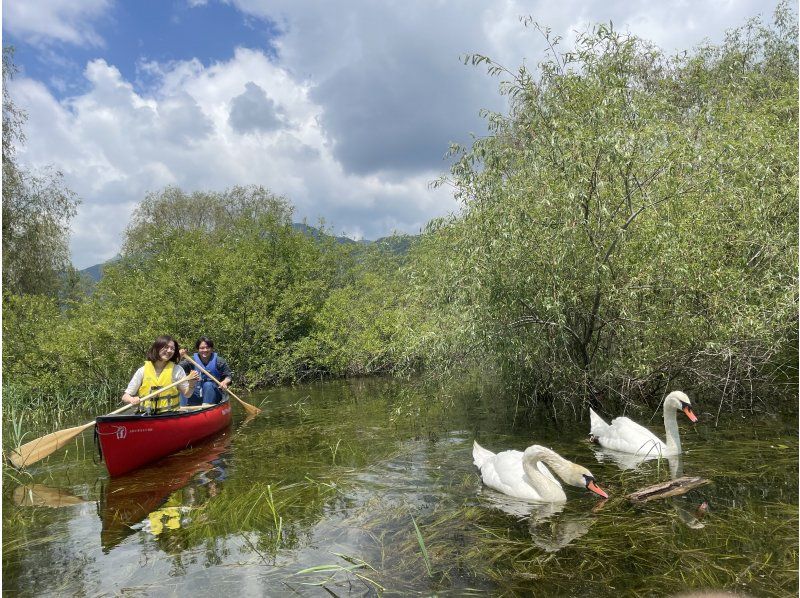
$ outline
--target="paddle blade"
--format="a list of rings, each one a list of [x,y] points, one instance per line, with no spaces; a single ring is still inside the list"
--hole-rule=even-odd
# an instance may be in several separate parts
[[[57,431],[31,441],[12,450],[8,456],[9,459],[15,467],[21,468],[34,463],[46,457],[54,452],[88,428],[94,425],[94,421],[86,424],[63,430]]]
[[[38,484],[18,486],[13,492],[12,498],[16,505],[28,507],[31,506],[37,507],[42,506],[57,508],[82,504],[91,502],[73,495],[59,488],[53,488]]]
[[[245,410],[248,416],[254,416],[261,413],[261,409],[255,406],[245,402],[237,397],[235,397],[240,403]]]

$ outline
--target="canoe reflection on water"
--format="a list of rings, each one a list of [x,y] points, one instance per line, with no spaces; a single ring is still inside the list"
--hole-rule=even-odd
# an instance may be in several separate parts
[[[105,481],[98,504],[98,513],[102,521],[101,546],[106,553],[122,542],[125,538],[142,529],[157,537],[165,531],[179,528],[188,520],[192,509],[200,506],[217,494],[227,475],[227,462],[232,435],[229,428],[199,445],[169,456],[150,466],[123,476],[111,478]]]

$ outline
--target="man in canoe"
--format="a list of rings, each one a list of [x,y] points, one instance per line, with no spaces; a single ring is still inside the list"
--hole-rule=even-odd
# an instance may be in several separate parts
[[[122,397],[123,402],[135,405],[140,403],[140,396],[144,397],[160,388],[169,386],[185,377],[185,370],[178,364],[179,348],[178,342],[170,336],[165,335],[157,338],[147,352],[144,366],[138,369],[133,376]],[[142,403],[139,407],[153,413],[175,410],[180,406],[180,392],[184,395],[192,395],[200,375],[191,370],[187,381],[167,389],[162,393]]]
[[[181,350],[180,354],[183,359],[179,365],[189,371],[193,368],[200,378],[200,382],[190,396],[185,395],[181,397],[181,405],[218,404],[222,398],[223,392],[230,384],[232,380],[232,373],[230,367],[224,358],[214,351],[214,342],[206,336],[201,336],[195,344],[196,352],[192,358],[197,365],[194,364],[188,359],[186,350]],[[208,374],[219,381],[219,386]],[[202,366],[206,373],[199,369],[196,365]]]

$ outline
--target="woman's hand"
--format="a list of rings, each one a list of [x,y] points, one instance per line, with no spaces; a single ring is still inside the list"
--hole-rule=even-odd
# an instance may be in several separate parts
[[[132,405],[138,405],[140,402],[140,398],[137,396],[133,396],[129,395],[127,392],[123,394],[121,401]]]
[[[191,370],[185,377],[183,382],[178,386],[183,395],[188,397],[193,394],[196,384],[200,377],[198,373],[194,370]]]

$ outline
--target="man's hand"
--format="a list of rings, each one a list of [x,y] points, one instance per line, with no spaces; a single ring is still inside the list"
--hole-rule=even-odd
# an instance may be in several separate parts
[[[220,382],[219,387],[224,390],[226,390],[230,384],[231,381],[230,378],[226,378]]]
[[[181,358],[181,359],[185,359],[187,354],[187,353],[186,349],[182,348],[179,350],[179,354]]]

